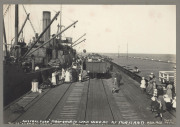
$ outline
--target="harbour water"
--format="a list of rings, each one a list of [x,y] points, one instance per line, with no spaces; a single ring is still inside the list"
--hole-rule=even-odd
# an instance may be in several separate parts
[[[127,58],[127,54],[119,54],[119,58],[117,52],[116,54],[110,53],[105,53],[102,55],[106,55],[112,58],[115,63],[129,70],[133,70],[136,65],[140,71],[141,72],[137,74],[140,76],[145,76],[143,77],[148,78],[148,76],[150,73],[154,73],[155,77],[156,75],[156,80],[158,83],[159,71],[175,71],[176,63],[176,55],[174,54],[128,54],[128,56]]]
[[[143,59],[147,59],[146,58],[150,60],[153,60],[151,59],[155,60],[167,62],[169,61],[175,63],[176,63],[176,54],[142,54],[130,53],[129,52],[128,57],[134,57],[138,58],[138,57]],[[103,54],[113,58],[118,57],[118,53],[103,53]],[[127,57],[127,54],[125,53],[120,53],[119,56]]]

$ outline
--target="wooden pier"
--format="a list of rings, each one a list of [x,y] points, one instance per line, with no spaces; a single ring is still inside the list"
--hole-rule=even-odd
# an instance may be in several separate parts
[[[34,93],[30,92],[25,95],[15,102],[10,105],[4,109],[4,123],[26,124],[29,122],[35,124],[45,124],[45,122],[53,124],[63,124],[64,121],[75,121],[79,124],[113,124],[112,121],[136,121],[143,122],[143,124],[147,124],[151,121],[160,121],[160,118],[155,118],[155,113],[150,112],[150,105],[151,101],[146,94],[141,94],[139,86],[140,84],[132,79],[122,72],[120,72],[122,76],[121,87],[119,93],[112,93],[111,91],[113,87],[111,78],[107,79],[96,79],[98,78],[90,79],[85,80],[87,81],[82,82],[66,83],[59,85],[54,88],[44,89],[42,93]],[[176,115],[174,111],[168,112],[166,111],[163,115],[163,120],[162,125],[167,121],[165,120],[170,120],[172,124],[176,122]],[[25,108],[23,112],[13,113],[11,108],[11,106],[17,104]]]

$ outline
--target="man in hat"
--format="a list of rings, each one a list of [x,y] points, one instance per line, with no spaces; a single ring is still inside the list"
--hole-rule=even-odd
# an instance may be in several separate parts
[[[155,81],[155,77],[154,73],[151,73],[149,76],[149,81],[151,82]]]

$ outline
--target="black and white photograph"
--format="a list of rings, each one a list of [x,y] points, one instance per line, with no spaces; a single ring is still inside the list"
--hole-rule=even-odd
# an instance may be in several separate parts
[[[176,5],[147,5],[93,4],[17,4],[3,4],[2,30],[3,50],[2,66],[3,72],[3,124],[16,125],[119,125],[176,125],[176,31]]]

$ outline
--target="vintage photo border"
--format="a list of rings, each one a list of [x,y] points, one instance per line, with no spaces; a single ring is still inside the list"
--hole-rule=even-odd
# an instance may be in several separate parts
[[[0,17],[4,16],[3,15],[3,4],[17,4],[15,3],[22,4],[78,4],[101,5],[105,4],[118,5],[176,5],[176,57],[177,75],[180,75],[180,68],[179,70],[180,64],[180,49],[179,51],[177,47],[180,47],[180,35],[179,37],[180,29],[180,14],[179,16],[180,8],[180,0],[0,0]],[[3,27],[2,18],[0,18],[0,62],[0,75],[1,73],[0,80],[0,126],[3,127],[5,126],[10,127],[23,126],[27,126],[25,125],[11,125],[3,124],[3,49]],[[180,125],[180,121],[178,119],[180,116],[179,109],[177,109],[176,112],[176,125],[170,125],[172,126],[176,126]],[[176,78],[177,86],[177,91],[179,91],[180,89],[180,79],[178,78]],[[101,125],[74,125],[77,126],[103,126]],[[160,126],[167,127],[171,127],[168,125],[158,125]],[[43,127],[43,125],[30,125],[31,127],[34,126],[41,126]],[[180,103],[178,100],[177,103],[177,107],[179,107]],[[108,126],[120,126],[118,125],[105,125]],[[176,98],[180,98],[179,96],[180,96],[178,93],[177,95],[178,97]],[[153,127],[159,126],[157,125],[153,125]],[[141,125],[144,126],[151,126],[149,125]],[[47,127],[52,125],[50,125],[44,125],[47,126]],[[53,125],[54,126],[59,126],[61,125]],[[67,125],[70,126],[74,126],[72,125]],[[66,125],[62,125],[61,126],[65,126]],[[119,125],[122,126],[124,125]],[[125,125],[128,126],[130,125]]]

